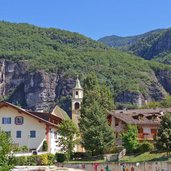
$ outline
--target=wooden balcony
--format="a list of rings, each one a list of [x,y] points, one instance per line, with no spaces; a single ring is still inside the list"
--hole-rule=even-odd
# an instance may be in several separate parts
[[[138,139],[139,141],[146,140],[150,140],[148,141],[152,140],[150,141],[154,140],[155,134],[141,133],[139,133],[138,135]]]

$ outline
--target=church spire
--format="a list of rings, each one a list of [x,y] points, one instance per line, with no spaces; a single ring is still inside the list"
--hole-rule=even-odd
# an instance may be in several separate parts
[[[75,86],[72,91],[72,119],[77,126],[79,122],[80,114],[81,105],[83,98],[83,88],[81,87],[80,80],[78,79],[78,75],[75,83]]]
[[[78,74],[77,77],[75,87],[74,89],[82,89],[80,82],[79,78],[78,80]]]

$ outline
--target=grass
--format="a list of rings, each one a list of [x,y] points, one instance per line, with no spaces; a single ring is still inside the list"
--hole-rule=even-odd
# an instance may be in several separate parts
[[[168,155],[164,152],[158,153],[160,152],[146,152],[146,153],[134,155],[128,155],[123,157],[119,162],[141,162],[156,161],[167,161],[171,162],[171,156],[166,156]],[[84,160],[86,161],[82,160],[76,160],[72,161],[69,161],[65,163],[72,163],[70,164],[79,163],[77,164],[82,163],[104,163],[107,161],[103,160]]]
[[[147,152],[142,154],[136,155],[125,156],[119,161],[122,162],[138,162],[153,161],[171,161],[171,156],[168,157],[166,154],[167,153],[153,153]]]

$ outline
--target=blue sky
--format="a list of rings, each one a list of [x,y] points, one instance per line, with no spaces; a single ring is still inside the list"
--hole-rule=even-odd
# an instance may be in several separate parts
[[[97,39],[109,35],[117,35],[124,36],[140,34],[154,29],[161,28],[166,28],[171,27],[171,0],[0,0],[0,20],[21,23],[28,23],[44,27],[53,27],[80,33],[92,38]]]

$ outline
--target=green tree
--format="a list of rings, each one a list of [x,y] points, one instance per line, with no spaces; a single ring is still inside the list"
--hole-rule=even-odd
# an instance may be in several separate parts
[[[158,132],[156,139],[156,145],[157,149],[166,151],[169,154],[171,150],[171,115],[168,113],[166,113],[162,118]]]
[[[43,142],[42,151],[47,151],[48,150],[48,146],[47,141],[45,141]]]
[[[160,102],[160,107],[166,107],[164,108],[171,107],[171,96],[167,96],[165,99]]]
[[[66,120],[64,121],[59,125],[58,132],[60,135],[59,141],[59,145],[62,149],[61,150],[65,152],[67,157],[67,160],[69,160],[73,150],[75,146],[78,142],[79,131],[76,125],[70,120]]]
[[[11,166],[9,165],[13,164],[9,162],[13,161],[11,159],[13,158],[8,155],[12,152],[13,148],[12,142],[11,138],[5,133],[6,132],[0,131],[0,170],[1,170],[7,171]]]
[[[126,130],[122,135],[122,139],[124,147],[125,147],[128,152],[133,152],[139,147],[139,143],[137,139],[138,134],[138,130],[136,126],[134,125],[127,125]]]
[[[107,109],[109,110],[113,108],[113,102],[112,97],[108,88],[106,86],[98,84],[97,78],[95,74],[90,74],[84,81],[84,97],[82,105],[80,122],[79,124],[82,137],[82,143],[86,150],[92,153],[92,155],[104,154],[114,143],[114,133],[112,129],[108,124],[107,119]]]

